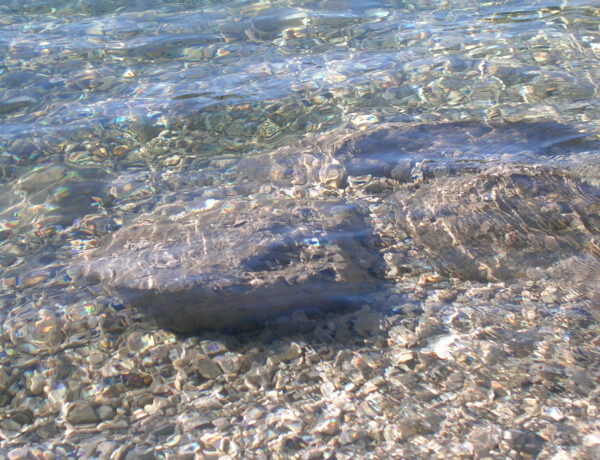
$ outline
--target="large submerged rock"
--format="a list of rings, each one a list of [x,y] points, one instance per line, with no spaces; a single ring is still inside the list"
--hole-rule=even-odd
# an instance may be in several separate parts
[[[109,291],[136,305],[163,326],[180,332],[193,332],[204,329],[243,329],[298,309],[351,303],[353,297],[379,290],[382,282],[371,273],[381,273],[385,249],[378,252],[371,243],[377,231],[389,245],[396,238],[412,237],[412,250],[423,250],[436,270],[466,280],[519,282],[544,277],[594,297],[600,277],[600,192],[597,187],[563,169],[538,165],[552,157],[559,161],[598,150],[598,138],[559,123],[517,122],[491,126],[470,122],[437,123],[387,124],[360,131],[336,130],[263,154],[246,157],[223,173],[224,182],[173,196],[175,204],[163,205],[111,235],[86,254],[83,273],[88,280],[101,282]],[[358,209],[395,209],[387,219],[363,215]],[[382,228],[372,229],[370,222],[384,222]]]
[[[346,188],[348,177],[368,175],[395,179],[399,184],[435,178],[476,173],[495,164],[514,163],[539,163],[549,156],[568,155],[600,148],[600,139],[570,126],[554,122],[529,121],[509,122],[492,126],[472,121],[409,123],[388,123],[360,131],[334,130],[296,145],[286,146],[272,152],[243,158],[235,172],[236,181],[252,184],[270,183],[280,187],[295,185],[317,184],[329,188]]]
[[[526,280],[540,275],[540,269],[544,270],[573,258],[586,258],[591,261],[583,264],[592,268],[595,260],[600,254],[600,189],[583,182],[562,170],[539,166],[505,166],[491,169],[477,175],[434,181],[408,196],[398,193],[397,223],[426,250],[433,265],[439,270],[466,280],[494,281],[519,279]],[[566,282],[570,283],[576,273],[563,270]],[[571,260],[568,264],[575,270],[578,265]]]
[[[325,201],[228,199],[160,206],[153,213],[143,215],[135,222],[108,236],[98,249],[89,252],[82,272],[88,280],[101,282],[108,290],[131,302],[156,320],[159,325],[183,333],[207,329],[247,329],[276,316],[299,309],[348,304],[356,296],[377,289],[379,281],[373,277],[371,269],[377,258],[373,245],[372,231],[356,208],[341,201]],[[199,206],[197,210],[185,209],[195,205]]]

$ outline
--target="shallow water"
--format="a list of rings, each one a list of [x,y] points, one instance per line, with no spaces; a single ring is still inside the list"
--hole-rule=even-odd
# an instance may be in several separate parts
[[[600,161],[598,143],[600,59],[600,10],[596,2],[579,0],[490,1],[312,0],[265,1],[159,0],[6,0],[0,3],[0,318],[4,326],[0,357],[8,363],[21,353],[35,354],[43,347],[60,344],[71,331],[31,339],[41,318],[56,317],[64,323],[83,321],[123,307],[118,299],[101,295],[97,290],[76,288],[63,268],[110,233],[159,205],[215,192],[236,182],[238,158],[269,152],[336,129],[355,132],[372,130],[385,123],[430,123],[463,122],[482,126],[532,122],[537,130],[511,148],[495,152],[493,143],[481,143],[466,152],[461,136],[451,140],[453,152],[440,150],[440,158],[465,156],[470,168],[506,162],[566,166],[597,186]],[[222,193],[244,195],[244,187]],[[439,144],[423,142],[430,153]],[[443,127],[435,142],[444,142]]]
[[[62,247],[83,248],[91,239],[82,222],[97,222],[95,232],[110,231],[182,186],[187,173],[204,169],[207,159],[230,158],[293,143],[309,132],[322,132],[345,123],[359,130],[387,121],[475,120],[484,122],[536,119],[561,122],[583,132],[592,131],[598,119],[598,11],[590,1],[536,1],[524,7],[521,2],[287,1],[278,2],[142,1],[14,2],[1,6],[0,50],[3,57],[0,78],[2,213],[0,217],[3,266],[18,274],[20,265],[38,269]],[[548,156],[569,155],[557,149]],[[596,163],[593,150],[585,161]]]

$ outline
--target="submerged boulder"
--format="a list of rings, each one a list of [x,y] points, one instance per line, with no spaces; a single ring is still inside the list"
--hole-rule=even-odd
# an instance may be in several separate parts
[[[304,140],[300,143],[282,147],[274,151],[242,158],[235,172],[235,178],[238,183],[253,184],[257,189],[261,184],[268,183],[280,187],[288,187],[292,185],[317,185],[328,188],[343,188],[347,186],[349,177],[366,176],[392,178],[400,184],[425,181],[430,179],[476,173],[489,168],[491,164],[503,164],[507,163],[530,164],[538,163],[548,156],[569,155],[600,148],[600,142],[597,137],[573,127],[555,122],[529,121],[509,122],[493,125],[472,121],[412,123],[386,123],[362,131],[338,129]]]
[[[523,280],[538,276],[554,266],[563,265],[563,270],[553,270],[568,282],[575,280],[574,273],[566,268],[579,266],[573,259],[581,258],[592,271],[597,270],[600,265],[594,262],[600,255],[600,189],[581,181],[562,170],[540,166],[504,166],[490,169],[482,173],[432,182],[409,195],[398,193],[397,224],[425,249],[432,264],[439,270],[465,280],[493,281],[519,279]],[[588,280],[599,276],[588,273]]]
[[[95,249],[86,254],[82,272],[86,279],[100,282],[110,291],[137,306],[161,326],[183,333],[207,329],[241,330],[250,328],[269,319],[295,310],[352,303],[352,298],[377,289],[379,282],[372,274],[371,268],[378,258],[373,246],[372,231],[357,208],[340,201],[267,200],[229,199],[203,201],[195,211],[190,203],[162,206],[109,236]]]
[[[598,149],[598,139],[587,132],[552,122],[516,122],[492,125],[465,121],[441,123],[389,123],[359,131],[338,129],[263,154],[247,156],[225,167],[204,170],[215,173],[214,186],[175,190],[172,204],[165,204],[105,238],[96,249],[86,252],[82,273],[87,280],[100,282],[109,291],[139,307],[161,326],[185,333],[206,329],[246,329],[280,315],[300,309],[345,305],[382,287],[382,282],[374,274],[391,261],[373,247],[374,230],[363,212],[384,211],[387,216],[370,216],[386,245],[410,235],[414,249],[422,249],[435,269],[463,280],[508,281],[547,278],[593,294],[600,279],[600,189],[565,170],[537,164],[546,155],[558,164],[578,153],[587,154]]]

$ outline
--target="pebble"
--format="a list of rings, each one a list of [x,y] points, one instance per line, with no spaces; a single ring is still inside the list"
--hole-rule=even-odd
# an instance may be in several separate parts
[[[47,381],[41,373],[34,371],[33,375],[29,379],[28,388],[31,394],[35,396],[40,395],[44,392],[44,388],[47,383]]]
[[[112,152],[114,156],[119,157],[121,157],[127,154],[130,150],[130,148],[126,145],[121,145],[113,148]]]
[[[7,456],[9,460],[28,460],[32,459],[30,451],[28,448],[16,448],[9,451]]]
[[[212,360],[219,366],[223,373],[228,374],[236,374],[240,371],[242,363],[239,355],[235,353],[228,352],[224,354],[216,356]]]
[[[90,403],[86,401],[78,401],[80,402],[73,403],[69,410],[67,414],[67,420],[71,423],[75,425],[80,424],[92,424],[100,422],[100,418]]]
[[[37,101],[33,98],[25,95],[21,95],[8,98],[0,101],[0,114],[4,114],[14,112],[28,106],[34,105]]]
[[[200,356],[194,361],[193,366],[198,372],[201,376],[207,379],[214,379],[218,377],[222,374],[222,369],[211,359],[207,357]]]
[[[536,62],[540,64],[545,64],[549,63],[551,58],[550,53],[544,52],[533,52],[533,57]]]
[[[96,412],[99,418],[103,421],[110,420],[114,418],[116,414],[116,412],[113,407],[106,405],[100,405],[96,410]]]
[[[298,343],[292,343],[284,347],[286,348],[278,355],[279,359],[284,362],[288,362],[296,359],[301,357],[303,353],[302,348]]]

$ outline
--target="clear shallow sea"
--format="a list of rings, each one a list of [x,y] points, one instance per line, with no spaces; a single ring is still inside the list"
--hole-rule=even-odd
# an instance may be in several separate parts
[[[324,132],[343,125],[364,129],[384,122],[554,120],[584,132],[594,132],[600,121],[600,9],[597,2],[580,0],[484,1],[316,0],[262,1],[0,0],[0,315],[6,340],[0,348],[2,359],[21,352],[35,353],[45,339],[35,340],[21,351],[14,342],[28,343],[32,324],[45,314],[75,321],[95,315],[100,307],[89,292],[72,290],[60,267],[106,234],[160,203],[211,183],[198,175],[209,160],[220,160],[224,168],[234,159],[298,142],[308,133]],[[598,151],[587,151],[584,156],[594,168],[598,166]]]
[[[19,275],[26,268],[42,268],[58,246],[84,247],[90,237],[81,222],[86,219],[100,233],[119,225],[119,220],[162,201],[170,180],[177,183],[188,172],[199,172],[207,158],[235,157],[295,142],[309,132],[321,132],[346,123],[361,128],[387,121],[472,120],[477,121],[545,119],[591,131],[599,118],[598,94],[600,39],[598,7],[589,1],[451,1],[327,1],[60,1],[4,1],[0,7],[0,237],[0,258],[4,269]]]

